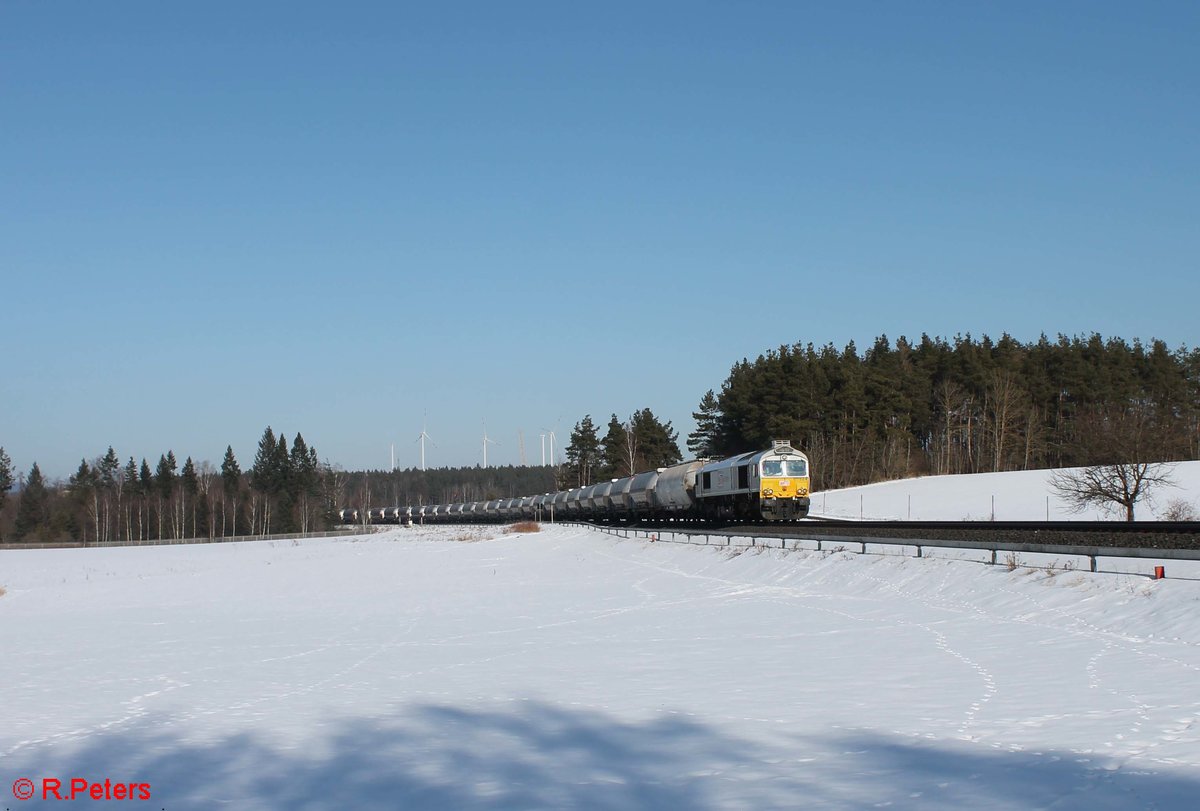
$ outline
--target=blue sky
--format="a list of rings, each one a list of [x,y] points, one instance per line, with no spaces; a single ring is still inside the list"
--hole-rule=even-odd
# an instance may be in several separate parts
[[[23,472],[36,460],[54,477],[113,446],[121,456],[154,459],[166,451],[218,463],[228,443],[247,467],[264,426],[307,437],[325,459],[348,468],[387,467],[393,442],[399,467],[418,464],[416,438],[427,410],[430,466],[479,463],[483,419],[491,436],[490,463],[517,463],[519,429],[530,461],[540,462],[540,432],[555,429],[562,445],[574,421],[649,407],[686,435],[698,400],[740,360],[784,343],[867,344],[876,336],[1093,333],[1197,345],[1200,166],[1200,5],[1193,3],[460,3],[54,3],[0,2],[0,308],[6,347],[0,365],[0,443]]]

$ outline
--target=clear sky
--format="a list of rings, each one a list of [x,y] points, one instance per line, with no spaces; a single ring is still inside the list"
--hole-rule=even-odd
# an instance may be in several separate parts
[[[477,464],[486,419],[492,464],[516,463],[521,429],[529,462],[541,462],[541,432],[556,429],[561,448],[575,420],[649,407],[686,435],[703,392],[720,387],[733,363],[784,343],[867,344],[876,336],[1091,334],[1196,345],[1200,233],[1200,4],[1189,2],[560,3],[46,2],[0,1],[0,440],[21,472],[36,461],[55,478],[113,446],[123,460],[165,453],[218,463],[228,443],[247,468],[264,426],[304,437],[333,464],[386,469],[392,442],[401,468],[418,464],[417,436],[428,411],[429,465]]]

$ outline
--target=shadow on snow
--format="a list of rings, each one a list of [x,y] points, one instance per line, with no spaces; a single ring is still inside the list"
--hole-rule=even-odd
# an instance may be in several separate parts
[[[1095,811],[1137,808],[1191,809],[1200,793],[1200,777],[1179,773],[1109,769],[1067,752],[999,752],[971,744],[933,745],[859,732],[819,738],[791,738],[781,729],[774,744],[738,739],[677,715],[641,723],[530,701],[491,711],[428,705],[383,718],[331,721],[326,734],[300,747],[277,745],[249,733],[201,744],[177,738],[178,727],[165,719],[145,719],[136,727],[100,733],[73,749],[41,747],[12,755],[4,765],[5,790],[19,776],[151,783],[153,801],[132,803],[168,809],[353,809],[357,811],[420,809],[854,809],[885,805],[891,809],[1085,809]],[[129,802],[86,802],[87,808],[132,807]],[[21,807],[49,807],[36,799]]]

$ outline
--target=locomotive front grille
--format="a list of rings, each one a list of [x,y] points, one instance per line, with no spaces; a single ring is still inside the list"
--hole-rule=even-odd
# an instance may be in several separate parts
[[[765,498],[786,499],[809,496],[809,481],[807,477],[782,477],[780,478],[765,478],[761,480],[760,497]]]

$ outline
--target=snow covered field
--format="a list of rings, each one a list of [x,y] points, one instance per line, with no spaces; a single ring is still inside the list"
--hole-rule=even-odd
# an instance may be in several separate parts
[[[1200,792],[1200,582],[981,566],[961,561],[697,547],[621,539],[561,525],[533,535],[502,535],[500,528],[401,528],[365,538],[118,549],[0,551],[0,772],[1,808],[46,808],[55,801],[16,801],[8,788],[21,778],[102,781],[148,783],[151,801],[76,801],[83,807],[194,809],[769,809],[1193,809]]]
[[[858,519],[967,521],[974,520],[1020,521],[1109,520],[1124,515],[1094,507],[1074,514],[1048,484],[1052,470],[1025,471],[912,478],[814,494],[812,508],[813,515]],[[1200,460],[1166,464],[1173,485],[1156,487],[1136,506],[1135,517],[1139,520],[1161,520],[1165,511],[1174,502],[1185,504],[1200,515]]]

